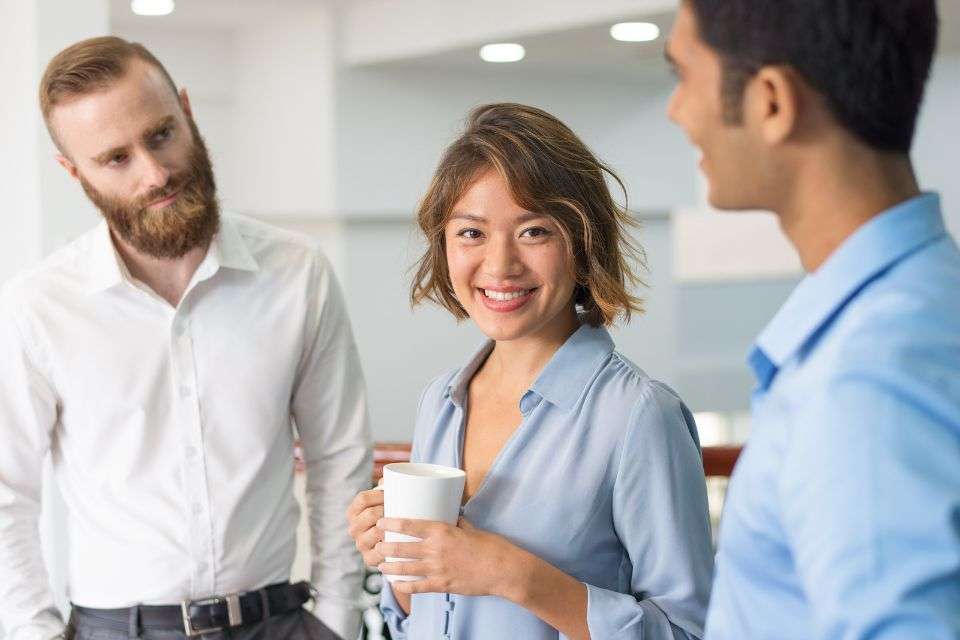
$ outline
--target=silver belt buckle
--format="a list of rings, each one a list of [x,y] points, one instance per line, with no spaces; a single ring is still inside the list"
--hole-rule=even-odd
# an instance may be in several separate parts
[[[215,632],[221,631],[226,627],[213,627],[194,629],[190,617],[189,610],[191,605],[207,605],[225,603],[227,607],[228,619],[228,629],[242,624],[242,613],[239,593],[233,593],[222,596],[192,600],[186,599],[181,602],[182,619],[186,636],[193,637]]]

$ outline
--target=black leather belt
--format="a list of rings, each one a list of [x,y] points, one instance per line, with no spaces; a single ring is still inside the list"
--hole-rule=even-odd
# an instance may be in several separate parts
[[[267,586],[260,590],[184,601],[179,605],[141,605],[132,608],[114,609],[97,609],[75,606],[77,613],[88,620],[94,620],[99,624],[120,630],[127,629],[132,613],[138,614],[140,626],[146,629],[163,630],[183,630],[186,635],[191,637],[258,622],[270,616],[294,611],[313,598],[311,585],[305,581],[294,584],[282,583]]]

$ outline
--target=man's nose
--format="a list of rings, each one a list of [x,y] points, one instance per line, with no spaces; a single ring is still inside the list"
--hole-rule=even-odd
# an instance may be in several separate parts
[[[147,190],[165,187],[170,179],[171,172],[157,157],[147,151],[143,156],[143,167],[144,165],[143,185]]]

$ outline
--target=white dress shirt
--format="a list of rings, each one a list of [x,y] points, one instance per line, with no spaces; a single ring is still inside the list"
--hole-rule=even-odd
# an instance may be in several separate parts
[[[370,485],[371,451],[362,374],[342,295],[328,262],[308,239],[247,218],[224,213],[220,229],[176,309],[131,275],[115,251],[105,222],[53,255],[36,269],[7,283],[0,295],[0,622],[11,640],[48,638],[64,629],[50,590],[38,536],[42,460],[49,450],[68,514],[68,595],[73,604],[107,609],[142,604],[178,604],[184,599],[249,590],[289,579],[295,553],[298,506],[294,496],[294,424],[304,445],[312,547],[312,579],[320,594],[314,612],[339,635],[351,639],[358,633],[362,562],[347,531],[345,511],[354,494]]]

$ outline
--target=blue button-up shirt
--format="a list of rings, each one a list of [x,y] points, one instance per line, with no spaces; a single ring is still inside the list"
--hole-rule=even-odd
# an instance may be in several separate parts
[[[759,382],[753,401],[754,428],[731,482],[721,526],[717,570],[706,632],[709,639],[854,639],[954,640],[960,636],[960,252],[944,228],[937,195],[926,193],[886,211],[857,230],[817,271],[802,282],[758,340],[749,360]]]
[[[594,639],[674,640],[701,637],[713,564],[705,485],[695,425],[690,412],[669,388],[655,381],[617,352],[606,329],[581,326],[557,352],[519,403],[523,421],[497,457],[479,489],[464,505],[463,515],[479,528],[498,533],[586,584],[588,595],[588,626]],[[455,640],[556,640],[561,634],[521,607],[501,598],[435,594],[414,594],[410,616],[404,616],[387,585],[380,603],[394,638],[416,640],[448,638]],[[462,370],[443,375],[430,384],[422,397],[415,429],[412,460],[461,467],[468,384],[493,347],[489,342]]]

